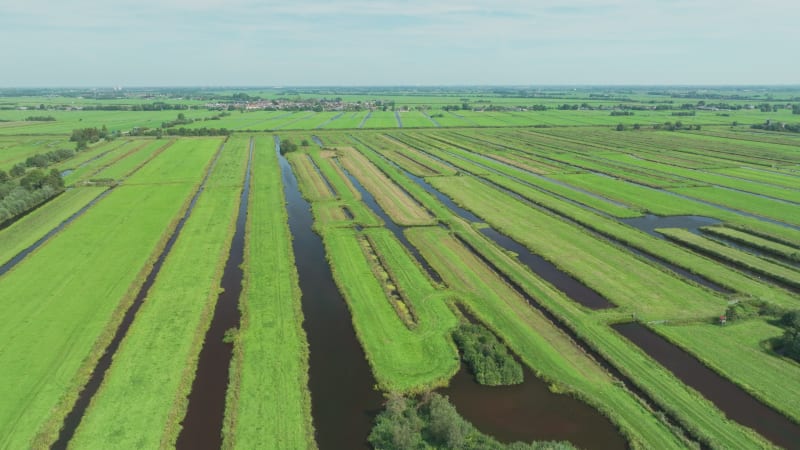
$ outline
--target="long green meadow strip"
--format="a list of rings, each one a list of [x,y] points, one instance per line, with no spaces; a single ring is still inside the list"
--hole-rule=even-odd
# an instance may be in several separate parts
[[[355,329],[380,387],[385,391],[400,392],[414,392],[444,384],[458,369],[459,363],[456,348],[445,332],[440,327],[429,328],[427,324],[418,332],[409,330],[389,302],[380,283],[375,277],[358,241],[355,230],[350,229],[335,228],[324,231],[323,238],[335,281],[346,300],[352,316]],[[403,267],[397,270],[420,270],[410,260],[406,260]],[[443,329],[454,328],[456,324],[451,314],[449,324],[445,321]],[[430,317],[426,314],[425,321],[430,320],[432,325],[443,317]],[[423,301],[445,301],[441,298],[430,297]],[[434,293],[431,287],[429,297]]]
[[[636,217],[642,214],[638,211],[622,205],[618,205],[606,200],[557,183],[548,179],[536,176],[517,168],[513,168],[494,159],[490,156],[481,155],[478,149],[470,149],[459,143],[457,148],[454,143],[443,155],[448,161],[457,165],[465,159],[475,163],[478,167],[482,166],[487,167],[500,174],[519,179],[523,182],[559,196],[563,197],[616,217]],[[448,153],[458,157],[449,157]]]
[[[433,217],[411,197],[392,181],[357,150],[350,148],[343,153],[342,163],[349,172],[373,195],[375,199],[392,219],[396,223],[403,225],[428,225],[433,224]]]
[[[68,190],[6,228],[0,231],[0,265],[6,262],[34,243],[101,194],[107,188],[103,187],[88,187]]]
[[[714,172],[748,180],[762,183],[770,185],[775,185],[796,190],[800,184],[800,177],[796,175],[782,174],[775,172],[767,171],[746,167],[737,167],[735,168],[727,168],[714,170]]]
[[[750,193],[762,195],[793,202],[800,202],[800,191],[765,185],[757,182],[750,182],[714,173],[688,169],[677,167],[673,165],[648,161],[625,154],[612,159],[621,161],[634,166],[647,168],[698,181],[709,184],[745,191]]]
[[[678,188],[670,190],[681,194],[738,210],[748,212],[781,222],[800,226],[800,206],[793,204],[778,201],[740,192],[711,187],[698,187],[696,188]]]
[[[665,228],[656,230],[670,239],[698,251],[723,260],[781,282],[800,288],[800,271],[763,259],[759,257],[703,237],[683,229]]]
[[[173,446],[180,430],[179,423],[184,414],[199,352],[212,314],[235,225],[238,202],[247,159],[247,141],[240,138],[228,142],[180,235],[156,278],[155,282],[118,350],[100,389],[94,398],[70,444],[71,448],[152,448]]]
[[[683,348],[687,349],[705,364],[792,419],[800,424],[800,411],[797,407],[800,402],[800,391],[796,387],[800,381],[800,366],[787,358],[765,352],[764,347],[769,340],[780,337],[784,330],[761,319],[754,319],[741,322],[730,322],[723,327],[716,324],[690,324],[678,326],[662,325],[653,327],[655,330]]]
[[[729,223],[753,229],[769,235],[780,236],[782,240],[786,240],[800,244],[800,231],[710,206],[700,202],[670,194],[668,192],[650,188],[607,177],[589,174],[558,176],[554,177],[569,183],[642,209],[657,215],[701,215],[716,218]]]
[[[757,281],[722,264],[709,262],[709,260],[675,244],[654,237],[642,231],[551,197],[498,177],[493,177],[492,180],[534,202],[565,216],[594,231],[653,255],[737,292],[755,295],[764,300],[787,306],[794,304],[795,300],[789,293],[770,284]],[[657,191],[651,191],[657,194],[662,194]]]
[[[703,231],[709,234],[731,240],[766,252],[775,255],[792,260],[800,262],[800,249],[783,244],[735,229],[724,227],[704,227]]]
[[[181,138],[177,142],[133,174],[126,180],[125,185],[152,184],[159,184],[194,183],[196,179],[196,166],[206,164],[209,159],[209,154],[213,154],[223,142],[223,138]]]
[[[240,301],[241,325],[235,344],[231,370],[231,384],[228,391],[224,433],[224,448],[251,449],[255,448],[296,449],[315,447],[308,382],[308,346],[302,324],[301,293],[299,288],[278,161],[273,149],[272,138],[259,136],[255,140],[246,238],[243,291]]]
[[[353,221],[364,226],[377,226],[382,225],[382,220],[373,213],[364,203],[360,201],[361,196],[357,189],[352,184],[339,165],[333,157],[331,152],[313,152],[309,154],[315,162],[323,175],[333,187],[336,192],[338,200],[337,205],[348,208],[348,209],[354,217]],[[315,226],[326,222],[319,216],[315,215]],[[300,179],[304,175],[301,173],[295,173],[302,188],[305,181]],[[316,207],[323,203],[315,202],[312,206],[315,213],[320,210]],[[306,191],[301,189],[302,194],[306,197]]]
[[[66,185],[74,185],[84,181],[103,168],[116,162],[134,153],[147,145],[147,141],[139,140],[130,140],[123,143],[112,150],[107,152],[96,158],[86,162],[77,167],[64,177],[64,181]]]
[[[0,395],[4,400],[0,405],[0,446],[7,448],[26,448],[49,445],[55,438],[59,427],[113,332],[124,311],[144,278],[148,262],[154,261],[171,228],[192,190],[192,185],[120,187],[32,255],[0,279],[0,314],[10,322],[0,332]],[[52,262],[69,260],[69,268]],[[44,425],[40,438],[34,444],[34,438]]]
[[[144,148],[134,153],[129,155],[106,168],[93,175],[92,178],[101,180],[106,179],[119,180],[127,176],[160,152],[175,142],[174,140],[165,141],[161,140],[157,140],[147,144]]]
[[[686,283],[616,247],[590,236],[577,227],[545,213],[537,211],[508,195],[468,177],[431,178],[434,186],[498,229],[552,262],[619,306],[624,306],[646,318],[659,319],[684,317],[711,316],[724,306],[723,299],[707,291]]]
[[[458,297],[483,322],[492,328],[511,349],[541,378],[552,385],[555,390],[579,397],[596,407],[620,426],[633,448],[682,448],[682,443],[674,434],[637,400],[612,380],[605,371],[584,353],[578,349],[568,337],[527,304],[471,252],[442,229],[409,229],[409,237],[447,282],[463,291]],[[557,295],[554,289],[547,287],[551,295]],[[458,225],[462,230],[468,227]]]
[[[796,298],[787,292],[768,283],[758,282],[739,272],[720,264],[710,264],[707,259],[667,241],[659,239],[626,225],[529,188],[500,177],[493,177],[493,181],[499,183],[536,203],[544,206],[568,217],[591,230],[620,241],[679,266],[737,292],[752,294],[766,301],[789,307],[796,304]],[[365,155],[395,181],[420,200],[442,220],[451,214],[418,186],[371,152],[365,151]],[[629,183],[619,182],[636,190],[643,198],[650,200],[647,196],[651,194],[663,195],[669,199],[678,199],[676,197]],[[720,210],[723,217],[735,219],[743,223],[757,222],[767,228],[770,224],[746,218]],[[776,228],[786,229],[775,225]],[[603,180],[607,178],[597,177]]]
[[[324,200],[333,198],[333,194],[327,186],[325,181],[316,170],[313,165],[312,161],[307,154],[294,152],[287,155],[287,158],[292,165],[293,171],[298,174],[298,181],[305,184],[302,189],[312,202],[315,201]]]

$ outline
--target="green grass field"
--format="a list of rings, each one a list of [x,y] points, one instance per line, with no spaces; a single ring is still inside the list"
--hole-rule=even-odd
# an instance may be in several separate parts
[[[68,190],[11,225],[0,231],[0,264],[7,262],[13,257],[33,244],[38,240],[100,195],[107,188],[103,187],[88,187],[84,188]]]
[[[192,185],[177,184],[169,186],[120,187],[34,254],[0,279],[0,309],[11,325],[2,329],[2,379],[4,406],[0,413],[2,445],[13,448],[36,447],[50,443],[74,399],[119,320],[119,315],[131,300],[143,278],[148,261],[152,261],[192,189]],[[52,263],[69,257],[69,269]],[[16,298],[30,299],[23,304],[9,301]]]
[[[204,189],[169,254],[133,323],[127,333],[101,386],[85,415],[70,445],[76,448],[93,447],[148,447],[173,446],[180,430],[179,423],[184,414],[198,354],[216,302],[221,278],[234,228],[239,197],[247,159],[248,141],[244,136],[228,141]]]
[[[240,304],[242,315],[241,327],[236,340],[231,372],[231,387],[228,392],[224,433],[224,447],[248,449],[260,446],[291,448],[315,448],[308,383],[308,349],[304,330],[299,289],[278,163],[270,137],[257,137],[255,141],[245,251],[245,276]]]
[[[230,333],[233,349],[227,393],[221,434],[224,448],[327,448],[328,405],[319,405],[308,376],[315,349],[305,338],[319,322],[315,308],[306,309],[298,271],[323,258],[294,240],[288,221],[298,206],[286,196],[273,133],[299,146],[286,156],[303,197],[307,200],[335,282],[347,306],[347,312],[376,384],[357,388],[387,395],[417,395],[447,385],[463,364],[450,334],[468,317],[488,327],[554,393],[576,397],[610,419],[633,449],[670,448],[748,449],[773,447],[763,436],[737,422],[611,326],[638,320],[765,404],[800,424],[799,363],[773,351],[772,343],[785,332],[771,315],[714,323],[735,302],[751,302],[787,310],[800,309],[796,291],[800,285],[800,134],[750,127],[770,123],[800,124],[791,107],[800,97],[795,88],[447,88],[286,88],[247,89],[53,90],[39,96],[4,91],[0,109],[0,169],[6,171],[35,154],[77,147],[69,138],[76,128],[105,127],[114,135],[48,167],[63,172],[67,190],[0,230],[0,263],[8,261],[100,195],[101,199],[0,278],[0,315],[8,320],[0,332],[0,448],[47,448],[54,442],[67,413],[206,174],[207,183],[116,354],[69,447],[74,448],[174,448],[233,236],[250,144],[255,146],[246,227],[239,329]],[[614,304],[608,309],[591,309],[550,284],[550,267],[526,267],[518,256],[485,236],[487,226],[513,239]],[[660,220],[646,215],[710,217],[701,229],[671,223],[653,231],[627,219]],[[231,137],[167,136],[180,113],[189,122],[172,128],[231,130]],[[0,197],[39,187],[18,175],[0,180]],[[445,205],[449,200],[475,215],[469,224]],[[712,282],[706,288],[672,265]],[[164,138],[138,137],[162,129]]]

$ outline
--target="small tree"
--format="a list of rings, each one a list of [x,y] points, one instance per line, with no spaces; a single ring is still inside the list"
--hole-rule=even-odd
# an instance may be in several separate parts
[[[623,124],[621,123],[619,123],[616,127],[616,131],[624,131],[625,128]]]
[[[308,147],[310,145],[308,140],[307,139],[303,139],[301,142],[301,146],[306,147]]]
[[[26,169],[24,165],[21,163],[17,163],[19,164],[14,165],[10,171],[10,175],[13,177],[19,177],[25,174]]]
[[[636,123],[633,125],[633,129],[636,130],[640,130],[641,127],[640,124]]]
[[[280,154],[283,155],[297,150],[297,145],[287,138],[286,140],[282,140],[280,144]]]

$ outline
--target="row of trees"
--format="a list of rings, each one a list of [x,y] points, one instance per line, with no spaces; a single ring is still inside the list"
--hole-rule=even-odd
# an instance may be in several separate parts
[[[61,149],[57,150],[33,155],[27,158],[24,165],[29,168],[32,167],[45,168],[54,163],[60,162],[73,157],[76,153],[72,150],[68,149]]]
[[[73,130],[70,140],[72,142],[76,142],[76,150],[80,151],[88,147],[88,144],[97,142],[101,139],[107,139],[111,136],[105,124],[100,129],[93,127]]]
[[[64,183],[58,170],[54,169],[47,173],[40,169],[34,169],[29,172],[17,182],[9,178],[6,173],[0,170],[0,180],[5,180],[0,183],[0,224],[5,223],[37,206],[64,190]]]
[[[769,131],[782,131],[787,132],[800,133],[800,124],[792,124],[768,120],[763,124],[755,124],[751,125],[751,128],[756,129],[761,129]]]

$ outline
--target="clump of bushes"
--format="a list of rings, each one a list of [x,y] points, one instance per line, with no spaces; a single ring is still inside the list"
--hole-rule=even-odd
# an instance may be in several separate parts
[[[288,139],[286,139],[281,141],[280,146],[280,154],[283,155],[297,150],[298,146],[295,143]]]
[[[508,351],[506,347],[484,326],[475,324],[462,324],[453,333],[453,337],[461,353],[462,357],[480,384],[493,386],[518,384],[523,381],[523,369]]]
[[[777,341],[775,346],[778,351],[784,355],[796,361],[800,362],[800,310],[796,310],[785,313],[780,320],[780,325],[785,329],[784,333]]]
[[[419,449],[508,450],[573,450],[574,446],[565,442],[540,442],[503,444],[490,437],[479,432],[475,427],[460,416],[447,397],[434,393],[429,393],[416,400],[398,396],[391,397],[387,402],[385,410],[378,415],[374,426],[368,440],[374,448],[384,450]]]
[[[727,321],[735,322],[755,318],[763,318],[770,319],[770,322],[784,329],[783,336],[772,340],[772,348],[778,353],[800,362],[800,310],[789,310],[758,300],[744,300],[727,307],[725,314]]]

